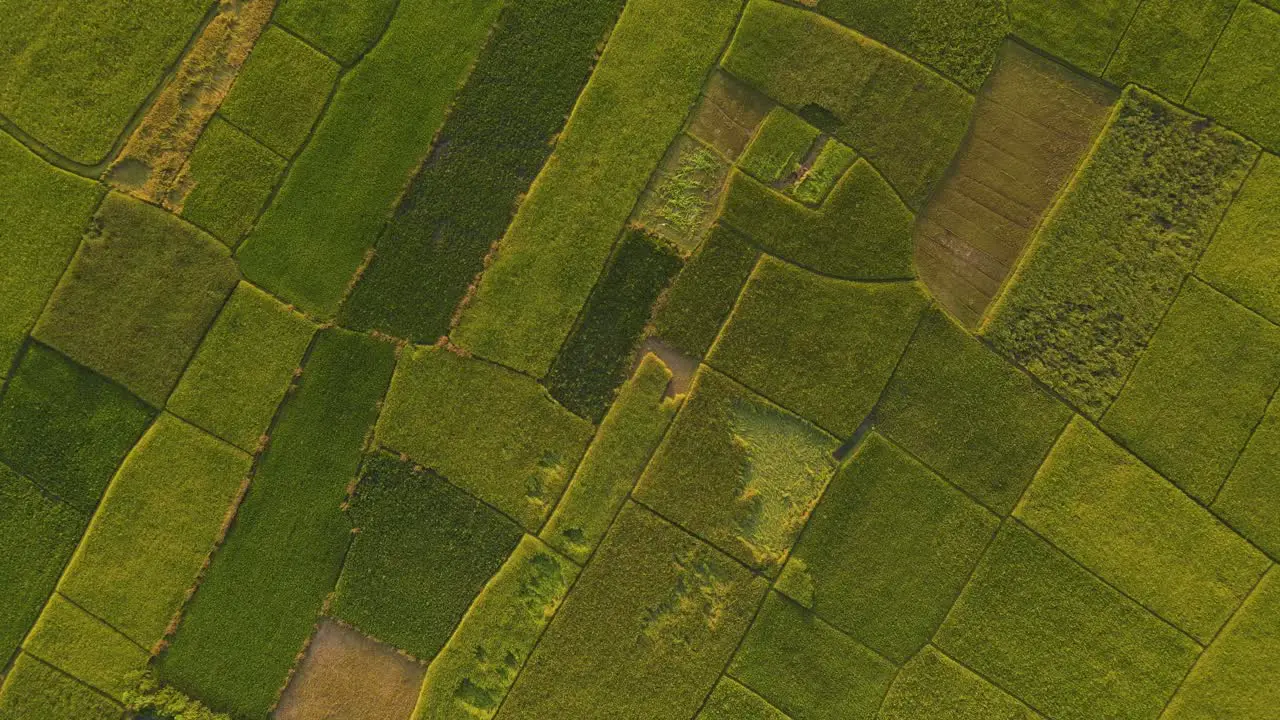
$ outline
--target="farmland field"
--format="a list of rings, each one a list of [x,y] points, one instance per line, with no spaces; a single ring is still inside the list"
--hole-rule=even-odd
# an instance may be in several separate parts
[[[1280,720],[1280,0],[48,0],[0,0],[0,720]]]

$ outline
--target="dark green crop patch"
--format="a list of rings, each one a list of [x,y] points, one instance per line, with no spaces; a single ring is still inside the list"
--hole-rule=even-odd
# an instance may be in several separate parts
[[[990,312],[982,331],[996,346],[1092,418],[1100,416],[1120,392],[1125,379],[1175,297],[1185,275],[1190,272],[1258,153],[1256,146],[1232,132],[1182,110],[1141,89],[1130,87],[1082,168],[1044,222],[1027,255]]]
[[[182,200],[180,214],[216,237],[233,250],[248,231],[267,200],[286,164],[283,159],[216,115],[207,126],[188,160],[184,179],[191,189]]]
[[[514,549],[523,534],[519,525],[434,475],[384,454],[366,458],[350,512],[356,533],[337,584],[332,611],[335,616],[350,623],[367,634],[428,662],[446,643],[473,600]]]
[[[59,353],[39,344],[30,344],[0,403],[0,456],[12,468],[84,512],[91,514],[120,462],[150,422],[155,412],[121,386],[69,361]]]
[[[597,423],[612,403],[618,387],[625,378],[637,346],[652,314],[652,306],[684,263],[673,246],[641,229],[629,229],[623,233],[613,256],[589,298],[574,330],[569,336],[546,377],[546,385],[552,396],[568,409]]]
[[[162,407],[187,362],[240,276],[226,248],[207,234],[156,207],[113,192],[103,202],[88,233],[35,328],[33,336],[83,364],[119,382],[156,407]]]
[[[552,140],[562,126],[590,72],[597,46],[608,33],[622,8],[622,0],[590,0],[568,3],[557,0],[535,0],[506,6],[441,130],[432,153],[415,177],[377,243],[376,254],[343,309],[344,322],[381,330],[416,341],[431,342],[448,333],[455,309],[484,265],[485,256],[510,222],[519,194],[526,191],[553,148]]]

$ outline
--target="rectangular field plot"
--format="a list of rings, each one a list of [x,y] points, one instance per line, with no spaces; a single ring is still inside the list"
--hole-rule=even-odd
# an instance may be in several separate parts
[[[1155,719],[1201,651],[1199,644],[1106,585],[1026,529],[1007,521],[935,638],[935,644],[947,654],[1049,716],[1063,720],[1095,720],[1106,717]]]
[[[1102,74],[1142,0],[1009,0],[1009,8],[1014,34],[1033,45],[1061,58],[1095,76]]]
[[[148,651],[102,621],[56,593],[51,598],[23,645],[23,652],[50,664],[116,700],[122,700],[124,692],[130,688],[125,676],[143,669],[149,658]]]
[[[268,26],[259,38],[226,97],[219,108],[219,113],[237,127],[281,156],[292,157],[303,143],[328,100],[339,69],[335,63],[294,36],[274,26]]]
[[[787,716],[750,689],[729,677],[722,677],[697,716],[695,720],[790,720]]]
[[[308,312],[327,319],[333,317],[355,273],[417,166],[424,160],[458,86],[478,54],[500,5],[496,0],[402,0],[376,47],[344,76],[306,146],[300,152],[274,200],[237,252],[245,276]],[[342,21],[351,17],[329,0],[290,0],[299,12],[308,12],[308,5],[327,20]],[[375,10],[373,3],[360,7]]]
[[[776,585],[777,589],[815,612],[820,617],[896,663],[904,662],[929,641],[997,530],[999,517],[984,509],[876,433],[870,433],[839,472],[816,508]]]
[[[35,4],[19,0],[6,0],[0,4],[0,16],[5,18],[6,41],[0,48],[0,67],[7,69],[0,83],[0,113],[56,152],[84,165],[93,165],[103,160],[144,100],[161,81],[211,6],[206,0],[52,0]]]
[[[346,720],[404,720],[412,712],[424,672],[421,664],[400,654],[393,648],[365,637],[355,630],[325,618],[311,639],[305,656],[300,661],[272,717],[276,720],[314,720],[318,718],[342,718]]]
[[[6,133],[0,132],[0,206],[6,209],[0,216],[0,253],[6,260],[0,267],[0,367],[9,367],[78,244],[90,216],[102,194],[101,186],[47,164]]]
[[[472,604],[457,630],[429,667],[414,716],[415,720],[446,720],[465,717],[486,720],[495,714],[517,676],[578,574],[578,568],[533,537],[526,534],[505,563]]]
[[[1280,329],[1198,280],[1190,278],[1115,403],[1103,418],[1102,427],[1118,436],[1127,447],[1187,493],[1204,503],[1211,503],[1280,383]]]
[[[0,688],[0,718],[7,720],[66,720],[71,717],[80,720],[122,720],[124,713],[123,707],[96,690],[30,655],[21,654],[13,665]]]
[[[913,333],[926,300],[914,283],[858,283],[819,275],[766,256],[757,266],[707,360],[708,364],[838,437],[845,438],[852,434],[875,404]]]
[[[881,720],[920,720],[926,718],[946,718],[950,720],[1042,720],[1041,716],[1010,695],[991,684],[931,646],[926,646],[903,666],[889,690],[877,718]]]
[[[373,258],[341,310],[343,321],[357,327],[372,327],[415,342],[430,343],[449,333],[454,313],[485,264],[491,246],[500,239],[519,202],[550,153],[595,60],[598,44],[619,16],[623,0],[589,0],[567,3],[557,0],[534,0],[506,4],[442,127],[437,144],[408,187],[387,227],[380,234]]]
[[[604,717],[614,720],[685,720],[695,713],[732,655],[768,585],[739,564],[632,502],[620,514],[590,565],[585,569],[551,622],[497,714],[497,720]]]
[[[1280,402],[1273,399],[1265,416],[1254,432],[1249,442],[1212,505],[1213,510],[1229,524],[1275,559],[1280,557],[1280,487],[1275,478],[1276,468],[1280,466]]]
[[[349,514],[357,530],[333,595],[332,614],[375,638],[392,645],[424,661],[430,661],[446,642],[478,593],[503,564],[521,538],[521,529],[506,517],[431,474],[384,454],[366,458]]]
[[[988,317],[982,331],[994,345],[1095,420],[1118,395],[1125,380],[1199,256],[1256,157],[1258,148],[1243,138],[1133,86],[1124,92],[1120,103],[1087,160],[1043,223],[1023,262]]]
[[[75,548],[87,519],[81,512],[41,491],[38,486],[0,463],[0,555],[0,581],[4,602],[0,607],[0,662],[7,663],[32,625],[56,583],[66,561]]]
[[[1013,515],[1112,584],[1204,644],[1210,641],[1269,567],[1270,561],[1207,511],[1084,420],[1077,418],[1065,431]]]
[[[556,403],[542,386],[525,375],[478,359],[465,358],[446,349],[417,347],[403,353],[377,426],[377,440],[383,446],[405,454],[513,518],[531,532],[537,531],[559,498],[591,438],[593,426]]]
[[[168,414],[162,414],[129,454],[118,471],[58,587],[63,595],[113,626],[136,643],[149,648],[159,642],[195,582],[248,475],[251,461],[249,455]]]
[[[311,633],[318,612],[337,579],[351,536],[351,525],[341,508],[358,468],[364,442],[393,369],[394,349],[390,344],[337,329],[327,329],[318,336],[296,390],[282,408],[270,441],[224,543],[219,547],[197,592],[188,604],[173,641],[157,665],[160,679],[199,697],[215,709],[258,718],[266,714],[275,703],[296,656]]]
[[[285,160],[216,115],[206,127],[188,159],[179,184],[186,192],[179,203],[181,216],[212,234],[233,250],[249,230],[265,204],[286,164]]]
[[[722,63],[725,69],[830,133],[865,157],[913,208],[919,208],[945,170],[964,136],[974,99],[966,91],[904,55],[810,11],[765,0],[751,0]]]
[[[1106,69],[1105,79],[1121,86],[1131,82],[1139,84],[1175,101],[1182,101],[1190,91],[1219,36],[1238,5],[1239,0],[1152,0],[1141,4]]]
[[[1171,720],[1216,720],[1220,718],[1261,718],[1273,713],[1280,704],[1280,684],[1270,681],[1280,674],[1280,572],[1273,567],[1238,613],[1204,654],[1181,687],[1162,717]]]
[[[453,340],[474,353],[538,377],[545,375],[603,268],[611,248],[653,171],[682,125],[736,19],[742,0],[634,0],[628,2],[596,67],[552,153],[498,247],[496,260],[484,275],[453,333]]]
[[[656,355],[646,354],[631,379],[624,385],[569,483],[560,501],[540,533],[542,539],[577,563],[584,565],[601,540],[660,442],[682,401],[666,396],[673,375]]]
[[[32,335],[67,354],[71,358],[121,383],[155,407],[162,407],[187,362],[240,276],[226,248],[212,237],[161,209],[118,193],[110,193],[99,208],[92,228],[53,294]]]
[[[1232,17],[1187,101],[1190,107],[1214,117],[1224,124],[1246,134],[1273,152],[1280,152],[1280,75],[1275,71],[1280,59],[1280,8],[1269,8],[1251,0],[1243,0]]]
[[[0,401],[0,458],[12,468],[87,515],[92,513],[117,466],[154,417],[154,412],[124,388],[87,369],[75,364],[58,352],[33,342],[27,349]]]
[[[351,65],[372,48],[386,30],[399,3],[395,0],[365,0],[361,2],[350,2],[346,0],[280,0],[274,20],[299,35],[344,65]]]
[[[168,410],[249,452],[258,448],[270,421],[290,384],[315,331],[314,325],[251,284],[241,281],[208,332],[168,401]]]
[[[1039,223],[1100,131],[1116,97],[1115,92],[1011,40],[1002,45],[994,71],[978,95],[969,135],[914,229],[916,270],[939,302],[968,327],[976,327],[1033,235]]]
[[[655,317],[655,334],[671,345],[697,358],[703,358],[717,337],[724,322],[733,308],[740,291],[756,264],[759,253],[744,236],[726,225],[718,224],[711,229],[708,236],[688,261],[673,283]]]
[[[1197,275],[1224,293],[1275,323],[1280,324],[1280,286],[1275,279],[1280,275],[1280,156],[1265,152],[1228,210],[1197,268]]]
[[[837,465],[832,455],[838,444],[836,438],[772,403],[705,365],[695,378],[691,393],[637,485],[634,497],[751,567],[775,576]]]
[[[931,468],[999,514],[1008,514],[1071,416],[1070,410],[1036,387],[1029,378],[969,335],[941,312],[927,311],[876,408],[877,428],[897,443],[926,462]]]
[[[819,619],[810,612],[771,591],[728,669],[727,673],[791,717],[806,720],[861,720],[873,718],[896,669],[891,663]]]

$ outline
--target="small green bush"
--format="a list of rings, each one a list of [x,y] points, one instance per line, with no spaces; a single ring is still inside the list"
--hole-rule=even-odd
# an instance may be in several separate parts
[[[284,160],[216,115],[206,127],[189,158],[185,177],[192,187],[182,202],[180,214],[216,237],[233,250],[251,227],[265,204],[286,164]]]
[[[587,301],[581,316],[549,371],[545,382],[550,393],[566,408],[596,423],[603,417],[630,368],[633,356],[651,316],[654,303],[684,263],[675,248],[642,229],[629,229],[623,233],[609,263]]]
[[[401,649],[423,661],[430,661],[443,648],[477,595],[513,552],[522,535],[521,528],[503,515],[433,475],[384,454],[366,458],[351,508],[351,519],[357,530],[337,583],[331,613],[377,639]]]
[[[307,137],[329,98],[332,88],[338,77],[339,67],[332,61],[289,33],[269,25],[259,38],[219,108],[221,115],[267,147],[285,157],[293,156]]]
[[[215,713],[200,702],[185,695],[173,688],[160,683],[149,670],[129,674],[125,679],[131,688],[123,694],[126,709],[136,713],[142,713],[146,716],[171,720],[231,720],[231,716],[223,713]]]
[[[55,351],[38,344],[30,344],[0,403],[0,457],[12,468],[85,513],[91,515],[117,466],[150,422],[155,413],[125,389],[84,368],[74,364]]]

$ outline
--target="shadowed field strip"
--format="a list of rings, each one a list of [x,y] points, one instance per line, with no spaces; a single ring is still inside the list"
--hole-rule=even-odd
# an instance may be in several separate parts
[[[1113,92],[1015,43],[1004,44],[995,71],[979,94],[969,136],[948,173],[919,219],[915,229],[915,258],[919,274],[941,304],[968,327],[976,326],[1034,232],[1040,220],[1096,136],[1115,97]]]

